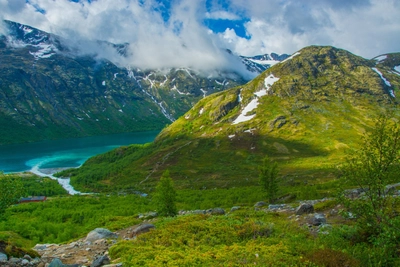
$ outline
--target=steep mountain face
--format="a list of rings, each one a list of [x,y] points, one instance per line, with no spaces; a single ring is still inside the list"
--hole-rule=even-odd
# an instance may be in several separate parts
[[[184,188],[206,188],[256,185],[258,180],[258,167],[264,157],[268,155],[280,163],[284,179],[287,184],[303,183],[309,179],[315,180],[325,180],[334,176],[334,165],[341,163],[345,150],[357,147],[363,134],[369,131],[379,113],[386,109],[394,109],[397,119],[398,113],[396,96],[400,87],[400,76],[397,68],[400,64],[399,54],[389,54],[378,59],[368,60],[337,48],[312,46],[302,49],[289,58],[270,68],[248,84],[211,95],[201,100],[187,113],[161,132],[153,144],[143,147],[133,146],[119,149],[91,159],[80,168],[70,173],[75,186],[92,190],[102,189],[104,184],[119,186],[138,186],[144,190],[151,188],[164,170],[169,169],[177,185]]]
[[[16,143],[59,138],[160,129],[186,112],[199,100],[207,95],[245,83],[247,80],[237,73],[230,71],[217,70],[210,74],[204,74],[188,68],[161,70],[145,70],[119,67],[109,61],[96,58],[96,55],[77,55],[73,48],[65,45],[66,41],[59,37],[28,26],[5,20],[9,33],[5,36],[0,36],[0,124],[0,144]],[[242,61],[248,69],[256,74],[270,66],[272,62],[260,60],[254,62],[247,58]],[[128,44],[116,45],[102,42],[103,47],[110,47],[123,56],[126,52]]]

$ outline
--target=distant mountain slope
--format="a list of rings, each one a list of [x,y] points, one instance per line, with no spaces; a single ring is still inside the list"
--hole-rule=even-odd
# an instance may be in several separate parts
[[[369,130],[378,114],[387,108],[392,109],[399,115],[396,95],[399,91],[400,79],[396,67],[400,65],[399,54],[389,54],[380,60],[368,60],[337,48],[312,46],[302,49],[289,58],[270,68],[246,85],[211,95],[201,100],[187,113],[161,132],[153,144],[143,147],[133,146],[116,150],[89,160],[81,168],[74,171],[72,180],[80,189],[99,190],[116,186],[139,187],[143,190],[151,188],[164,170],[169,169],[178,187],[193,188],[208,188],[253,185],[257,184],[258,166],[266,154],[280,163],[286,183],[303,183],[309,179],[326,179],[332,176],[334,163],[340,163],[345,149],[357,147],[362,134]]]
[[[25,142],[49,139],[123,132],[160,129],[186,112],[199,100],[207,95],[246,83],[247,79],[232,71],[216,70],[208,74],[201,73],[195,70],[186,68],[162,70],[144,70],[120,67],[104,59],[98,59],[96,54],[90,55],[80,55],[60,37],[39,30],[28,26],[5,20],[9,33],[5,36],[0,36],[0,121],[0,144]],[[245,67],[256,74],[269,67],[272,63],[261,60],[254,62],[249,58],[238,58],[238,63],[242,60]],[[123,56],[129,44],[118,45],[100,42],[104,49],[109,49]]]

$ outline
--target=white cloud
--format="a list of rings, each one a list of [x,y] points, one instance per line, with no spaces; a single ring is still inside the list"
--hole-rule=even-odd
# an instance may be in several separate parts
[[[208,12],[205,14],[205,18],[212,19],[233,20],[240,20],[241,18],[237,15],[236,14],[225,11],[216,11],[214,12]]]
[[[2,18],[26,24],[62,36],[81,49],[81,53],[96,52],[121,64],[127,64],[145,68],[156,68],[185,66],[199,69],[228,68],[237,68],[238,64],[221,48],[228,48],[237,53],[248,56],[265,53],[293,53],[307,45],[334,45],[365,57],[371,57],[384,53],[398,51],[400,40],[400,0],[312,0],[306,1],[284,0],[225,0],[229,7],[223,7],[220,1],[214,1],[210,10],[206,9],[205,0],[172,0],[169,12],[169,20],[165,21],[160,13],[156,11],[159,4],[156,0],[141,1],[137,0],[97,0],[90,3],[83,1],[77,3],[66,0],[30,0],[28,5],[25,0],[0,0],[0,9]],[[205,27],[203,21],[208,18],[236,20],[246,17],[245,30],[250,39],[238,37],[233,29],[228,29],[224,32],[216,34]],[[130,43],[129,57],[124,61],[112,50],[104,46],[98,46],[95,40],[105,40],[115,44]],[[44,14],[37,11],[38,8],[45,10]]]
[[[311,0],[306,3],[302,1],[288,1],[272,0],[268,1],[258,0],[251,1],[241,0],[231,0],[233,7],[245,13],[251,20],[245,24],[246,29],[250,39],[241,38],[237,36],[230,29],[218,35],[226,42],[233,51],[248,55],[271,52],[284,53],[292,53],[307,45],[331,45],[346,49],[356,54],[369,58],[383,53],[399,51],[400,35],[400,1],[394,0],[373,0],[369,1],[355,0],[351,1],[323,0]]]
[[[31,5],[26,5],[18,12],[9,12],[4,18],[30,25],[49,32],[60,35],[74,47],[79,47],[80,53],[96,53],[111,60],[120,65],[127,65],[145,68],[191,67],[200,70],[208,70],[226,68],[238,70],[245,74],[249,74],[244,68],[240,67],[237,61],[222,49],[224,47],[215,36],[202,23],[203,17],[206,12],[204,5],[198,1],[184,1],[178,2],[171,8],[169,21],[165,22],[160,13],[155,11],[156,1],[145,1],[143,5],[140,1],[118,0],[100,0],[89,3],[85,2],[77,3],[64,0],[30,0]],[[98,44],[96,40],[104,40],[117,44],[130,43],[128,51],[128,58],[123,58],[117,55],[114,50],[107,46]],[[35,6],[45,10],[44,14],[36,11]]]

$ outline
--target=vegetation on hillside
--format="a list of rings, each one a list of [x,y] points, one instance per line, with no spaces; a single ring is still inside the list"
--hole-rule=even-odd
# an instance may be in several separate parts
[[[258,166],[262,164],[262,160],[266,155],[277,163],[281,171],[283,186],[294,186],[293,190],[301,184],[319,184],[330,183],[335,176],[335,164],[343,161],[347,149],[361,146],[360,137],[373,128],[373,122],[384,109],[394,109],[393,118],[399,116],[396,106],[396,99],[391,96],[389,90],[399,91],[400,76],[392,73],[392,67],[356,56],[344,50],[328,47],[312,46],[303,49],[291,59],[274,66],[246,85],[211,95],[201,100],[188,112],[162,131],[153,143],[145,146],[131,146],[88,160],[80,169],[63,172],[63,176],[71,176],[73,185],[80,190],[97,192],[124,188],[134,188],[146,192],[151,192],[163,172],[169,170],[177,188],[196,189],[226,188],[258,185]],[[256,98],[255,93],[266,90],[265,80],[272,75],[279,79],[266,91],[266,95],[258,98],[258,107],[246,115],[256,115],[250,120],[236,124],[232,123],[247,105]],[[384,76],[390,74],[391,86],[390,89],[372,67],[378,68]]]
[[[364,137],[363,146],[358,150],[350,154],[345,164],[341,167],[343,175],[344,182],[349,186],[355,185],[361,193],[360,197],[354,199],[349,196],[349,192],[344,191],[341,200],[353,217],[357,218],[357,223],[359,230],[359,238],[379,248],[380,257],[382,258],[382,265],[393,265],[392,261],[396,261],[399,257],[398,252],[400,245],[400,220],[399,213],[400,201],[397,195],[393,195],[398,189],[399,184],[400,162],[400,128],[397,121],[390,120],[389,116],[381,116],[377,121],[375,126],[372,132]]]
[[[388,91],[390,89],[372,67],[378,67],[384,75],[389,75],[392,65],[363,59],[345,51],[329,47],[308,47],[288,61],[279,64],[245,86],[210,96],[202,100],[184,116],[162,131],[154,143],[122,147],[90,159],[81,168],[63,171],[60,175],[70,176],[77,189],[82,190],[115,193],[83,196],[55,197],[46,202],[12,206],[5,210],[5,220],[0,222],[0,231],[13,231],[21,237],[38,243],[63,242],[82,237],[94,228],[103,227],[115,230],[144,222],[138,214],[160,209],[156,200],[161,192],[174,192],[169,199],[176,205],[168,215],[175,215],[176,210],[191,210],[221,207],[228,211],[225,215],[195,214],[156,218],[151,221],[156,228],[131,240],[120,240],[110,251],[111,257],[131,266],[400,266],[399,218],[400,202],[390,195],[399,188],[388,188],[387,184],[398,182],[400,141],[399,114],[396,101]],[[254,94],[265,88],[265,78],[271,75],[280,78],[259,101],[258,107],[251,112],[253,119],[237,124],[232,124],[243,108],[255,98]],[[328,224],[313,224],[313,215],[296,215],[294,210],[301,200],[320,199],[330,197],[314,205],[315,211],[324,215]],[[276,177],[279,166],[279,190],[276,196],[276,184],[266,191],[259,183],[261,174],[272,173]],[[264,200],[285,203],[286,211],[278,211],[268,207],[254,207],[255,203]],[[392,90],[399,91],[399,78],[393,78]],[[348,198],[353,189],[359,193],[354,200]],[[379,116],[384,109],[392,110],[385,116]],[[140,197],[141,192],[149,193],[148,197]],[[339,191],[346,193],[335,199]],[[397,60],[394,54],[387,58]]]

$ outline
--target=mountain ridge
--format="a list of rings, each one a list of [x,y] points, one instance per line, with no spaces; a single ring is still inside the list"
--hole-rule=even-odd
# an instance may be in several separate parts
[[[27,142],[42,140],[123,132],[153,130],[160,129],[186,112],[203,96],[247,82],[239,73],[223,70],[216,70],[206,75],[193,69],[185,68],[172,68],[165,70],[144,70],[128,67],[119,67],[106,59],[100,59],[95,55],[76,54],[75,48],[66,46],[62,38],[28,26],[5,20],[10,34],[0,37],[0,49],[1,71],[0,80],[2,87],[0,94],[0,120],[4,126],[1,131],[0,144]],[[266,69],[270,63],[264,65],[237,57],[248,70],[257,72]],[[123,57],[127,50],[128,43],[119,45],[101,42],[101,46],[111,50]]]
[[[386,109],[393,109],[398,119],[397,100],[389,91],[398,92],[400,84],[399,75],[392,73],[393,69],[373,60],[364,59],[347,51],[331,47],[310,46],[300,50],[287,60],[273,66],[247,84],[214,94],[202,99],[188,112],[162,131],[157,137],[154,143],[143,148],[136,146],[127,147],[90,159],[79,169],[65,174],[72,175],[73,184],[77,187],[103,190],[103,185],[136,186],[143,190],[151,190],[163,171],[168,169],[179,187],[199,189],[203,188],[246,186],[257,184],[258,179],[257,168],[266,154],[280,163],[286,184],[296,183],[317,177],[323,181],[334,176],[335,171],[332,164],[341,162],[346,149],[358,147],[362,135],[371,129],[374,119]],[[108,168],[107,177],[100,171],[100,166]],[[390,87],[382,77],[390,79]],[[241,116],[248,117],[244,120],[235,121]],[[90,180],[89,174],[96,176],[96,180]],[[400,65],[400,60],[393,64]],[[375,67],[382,75],[377,74]]]

